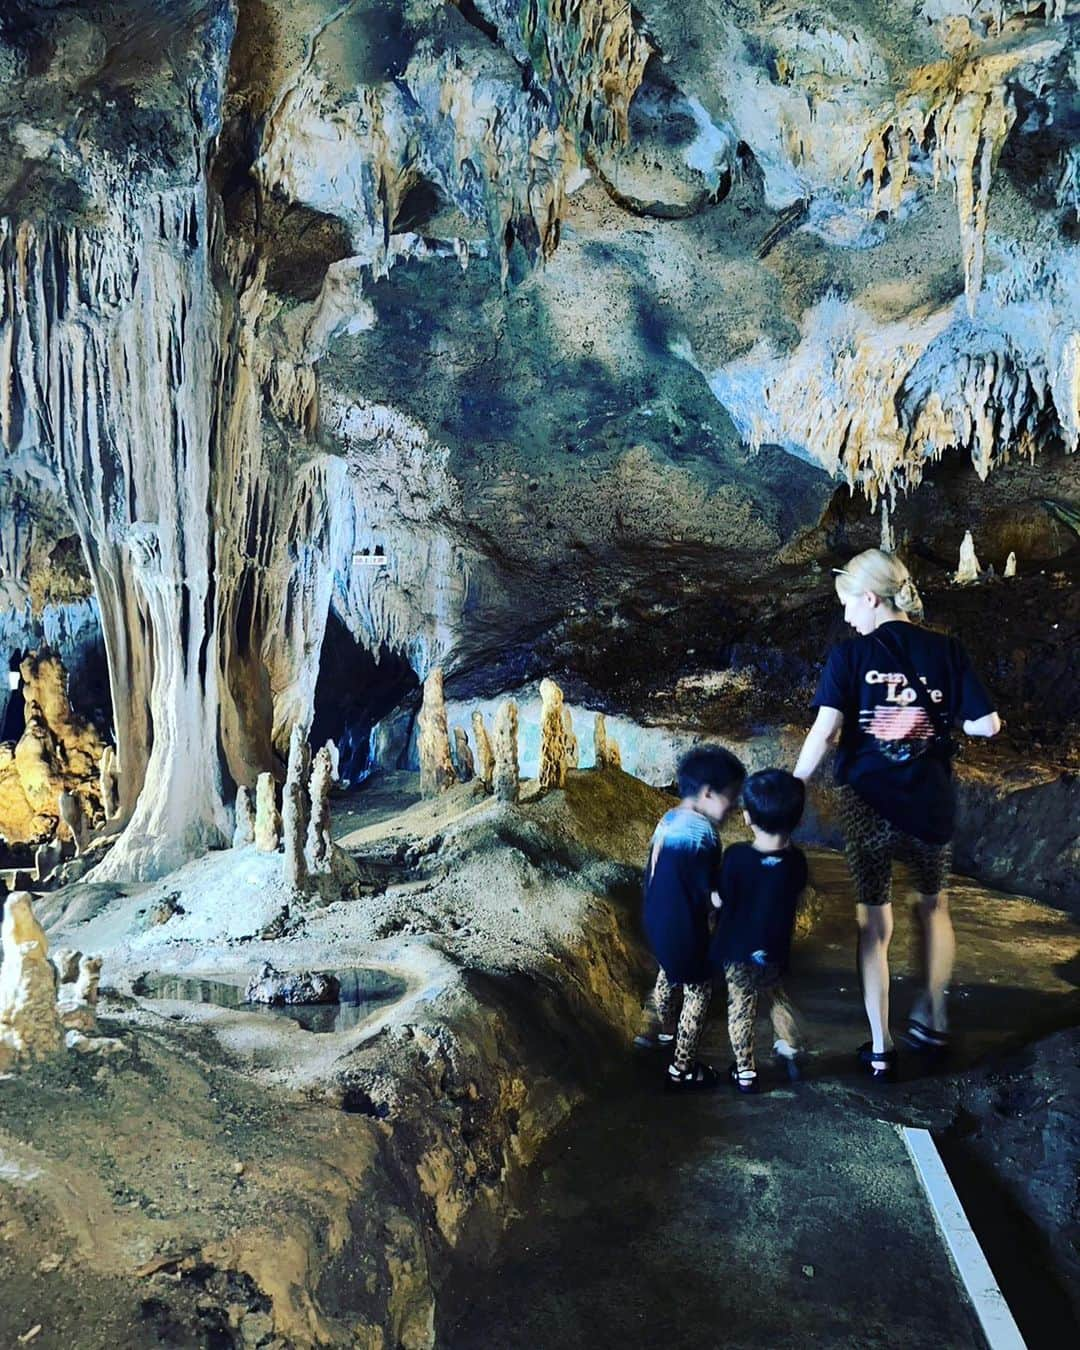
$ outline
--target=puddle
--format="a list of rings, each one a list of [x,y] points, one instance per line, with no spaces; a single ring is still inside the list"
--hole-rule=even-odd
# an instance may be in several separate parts
[[[250,1003],[245,1000],[246,976],[238,976],[238,982],[161,974],[141,975],[132,988],[137,996],[148,999],[208,1003],[260,1016],[276,1018],[288,1017],[306,1030],[316,1033],[342,1032],[355,1028],[406,993],[406,983],[383,971],[375,969],[354,968],[329,972],[340,982],[339,1001],[335,1003],[276,1005]]]

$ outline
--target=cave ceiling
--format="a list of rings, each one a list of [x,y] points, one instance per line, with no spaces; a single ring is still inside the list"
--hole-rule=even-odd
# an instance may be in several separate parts
[[[1080,427],[1080,16],[1076,6],[984,0],[831,0],[819,4],[592,0],[222,0],[14,3],[0,19],[0,419],[6,584],[42,602],[95,592],[138,781],[161,748],[153,730],[177,715],[217,721],[227,769],[237,782],[284,750],[293,720],[308,717],[328,608],[366,646],[401,650],[420,674],[441,661],[462,689],[494,691],[549,667],[614,699],[642,649],[662,652],[738,632],[769,593],[790,600],[814,589],[835,553],[877,542],[883,523],[939,576],[969,527],[991,560],[1014,537],[1040,563],[1074,548]],[[200,829],[223,829],[212,806]],[[71,575],[76,540],[86,575]]]

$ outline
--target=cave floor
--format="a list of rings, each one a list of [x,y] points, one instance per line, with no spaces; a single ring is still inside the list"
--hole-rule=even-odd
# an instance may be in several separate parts
[[[1079,1020],[1075,929],[1064,916],[954,877],[952,899],[959,943],[952,1018],[959,1040],[951,1063],[935,1075],[909,1053],[896,1084],[880,1086],[858,1076],[850,1054],[863,1035],[843,858],[814,851],[811,870],[822,903],[818,922],[796,949],[797,970],[790,983],[811,1052],[805,1080],[791,1087],[770,1062],[764,1025],[758,1038],[763,1094],[746,1099],[723,1087],[714,1094],[674,1098],[662,1091],[663,1055],[629,1051],[617,1066],[597,1065],[601,1093],[548,1145],[523,1217],[510,1229],[496,1270],[462,1282],[444,1298],[442,1345],[451,1350],[496,1346],[588,1347],[592,1350],[632,1346],[978,1346],[984,1342],[953,1273],[896,1125],[946,1129],[956,1110],[956,1084],[972,1066]],[[1026,1250],[1004,1217],[982,1240],[1030,1347],[1067,1343],[1078,1328],[1037,1250]],[[893,1021],[899,1024],[914,990],[915,924],[897,889]],[[730,1060],[721,1001],[716,998],[701,1055],[723,1071]]]

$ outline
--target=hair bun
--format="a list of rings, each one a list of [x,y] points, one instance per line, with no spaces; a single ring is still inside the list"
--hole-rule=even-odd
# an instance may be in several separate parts
[[[918,612],[922,610],[922,599],[914,582],[909,575],[901,584],[895,594],[894,600],[897,608],[902,612]]]

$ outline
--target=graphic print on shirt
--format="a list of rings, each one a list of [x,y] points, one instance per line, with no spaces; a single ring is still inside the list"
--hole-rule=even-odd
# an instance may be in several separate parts
[[[917,695],[904,674],[871,669],[865,673],[865,684],[880,687],[885,699],[859,711],[859,723],[861,730],[874,739],[878,753],[893,763],[903,763],[919,758],[936,738],[937,731],[927,710],[917,703]],[[920,678],[932,703],[940,704],[944,697],[942,690],[929,688],[925,676]]]

